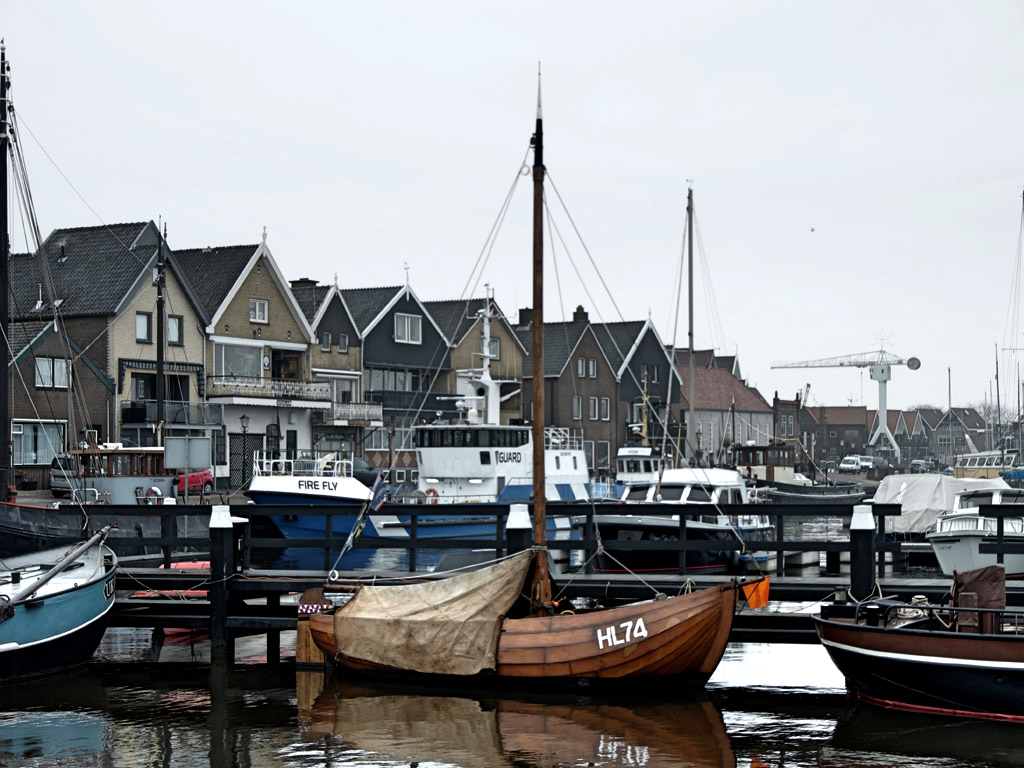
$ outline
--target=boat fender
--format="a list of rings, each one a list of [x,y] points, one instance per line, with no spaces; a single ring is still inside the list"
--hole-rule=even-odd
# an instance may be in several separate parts
[[[158,504],[162,493],[158,487],[152,486],[147,490],[146,497],[146,504]]]
[[[425,492],[425,494],[429,499],[429,504],[438,504],[438,493],[436,489],[432,488],[428,488]]]

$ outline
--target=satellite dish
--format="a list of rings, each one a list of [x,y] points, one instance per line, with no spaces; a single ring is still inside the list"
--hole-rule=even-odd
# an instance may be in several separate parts
[[[907,362],[907,367],[911,370],[916,370],[920,368],[921,364],[919,359],[915,357],[910,357]]]

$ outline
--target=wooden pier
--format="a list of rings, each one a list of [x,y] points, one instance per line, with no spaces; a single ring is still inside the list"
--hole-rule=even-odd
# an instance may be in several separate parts
[[[324,507],[198,506],[104,507],[104,514],[152,514],[164,518],[160,538],[111,540],[112,545],[137,551],[140,545],[157,553],[147,559],[124,557],[116,580],[117,597],[110,626],[191,628],[210,631],[212,659],[233,659],[234,638],[251,634],[268,634],[268,659],[277,659],[282,631],[296,629],[298,616],[293,594],[322,586],[330,567],[330,555],[341,547],[348,532],[327,533],[324,538],[299,541],[253,535],[257,514],[324,515]],[[907,598],[919,594],[938,604],[949,589],[950,578],[914,578],[886,572],[885,557],[898,557],[902,546],[884,536],[884,521],[872,532],[869,559],[850,539],[823,541],[793,541],[785,536],[785,521],[798,517],[849,517],[854,509],[842,506],[770,505],[759,511],[776,519],[775,540],[734,544],[747,551],[849,553],[851,571],[867,569],[881,595]],[[796,609],[832,599],[837,588],[849,590],[850,575],[837,572],[822,575],[820,567],[787,574],[780,563],[771,576],[771,600],[795,607],[791,610],[739,611],[730,640],[735,642],[817,643],[809,618],[814,608]],[[672,573],[631,575],[581,572],[556,575],[556,587],[572,598],[591,598],[598,601],[632,600],[728,582],[736,576]],[[694,541],[686,537],[686,518],[708,513],[706,506],[639,505],[629,511],[645,515],[680,514],[680,539],[656,542],[630,541],[601,543],[607,550],[664,548],[678,551],[683,566],[687,552],[705,548],[724,549],[723,542]],[[511,547],[499,512],[494,538],[479,540],[423,538],[395,539],[363,538],[358,547],[417,549],[485,549],[501,555]],[[273,570],[252,566],[253,550],[284,550],[300,545],[324,550],[324,570]],[[480,516],[481,509],[465,505],[440,506],[396,505],[383,513]],[[594,552],[598,540],[586,536],[579,540],[549,540],[549,547]],[[1024,582],[1010,581],[1007,585],[1007,604],[1024,606]],[[432,578],[428,571],[376,573],[372,578]],[[188,529],[208,535],[177,536],[177,523],[183,514],[195,519]],[[209,568],[174,569],[173,562],[191,558],[210,562]],[[897,505],[875,506],[878,521],[899,513]],[[582,504],[565,507],[567,514],[593,514],[594,505]],[[997,542],[984,548],[1010,552],[1024,545]],[[994,516],[1011,516],[1013,511],[987,507],[981,513]],[[721,508],[723,513],[751,513],[750,506]],[[369,577],[365,572],[338,574],[343,580]],[[205,591],[205,596],[180,597],[181,593]],[[143,591],[146,597],[130,596]]]

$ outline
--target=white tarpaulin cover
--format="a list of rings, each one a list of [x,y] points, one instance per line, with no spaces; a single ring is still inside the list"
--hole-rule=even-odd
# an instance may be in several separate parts
[[[495,565],[450,578],[396,586],[362,586],[348,603],[335,613],[334,624],[337,650],[339,654],[400,669],[426,673],[468,675],[495,668],[495,655],[502,619],[521,592],[533,554],[527,550]]]
[[[954,497],[957,492],[968,490],[981,490],[989,488],[1009,488],[1008,484],[1000,479],[960,479],[938,474],[921,474],[917,475],[888,475],[880,482],[873,498],[875,503],[902,503],[902,516],[886,519],[886,532],[903,533],[922,533],[932,527],[938,514],[953,510]]]

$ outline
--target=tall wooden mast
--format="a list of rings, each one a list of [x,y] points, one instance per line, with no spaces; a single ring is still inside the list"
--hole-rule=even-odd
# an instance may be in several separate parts
[[[5,47],[0,40],[0,164],[0,207],[2,219],[0,226],[0,331],[4,345],[9,337],[9,265],[10,243],[7,217],[8,209],[8,154],[9,150],[8,127],[8,89],[9,81]],[[0,435],[0,501],[7,501],[9,497],[8,490],[10,478],[9,470],[11,459],[10,445],[11,437],[9,406],[9,373],[6,369],[0,380],[0,427],[3,431]]]
[[[533,411],[532,428],[533,454],[533,483],[534,545],[540,549],[535,559],[534,599],[546,607],[551,603],[550,585],[548,575],[547,553],[544,547],[546,540],[545,459],[544,423],[545,407],[544,403],[543,304],[543,192],[545,173],[543,161],[543,139],[540,78],[538,73],[538,97],[535,133],[532,140],[534,151],[533,179],[534,187],[533,210],[533,298],[532,321],[532,394]]]

